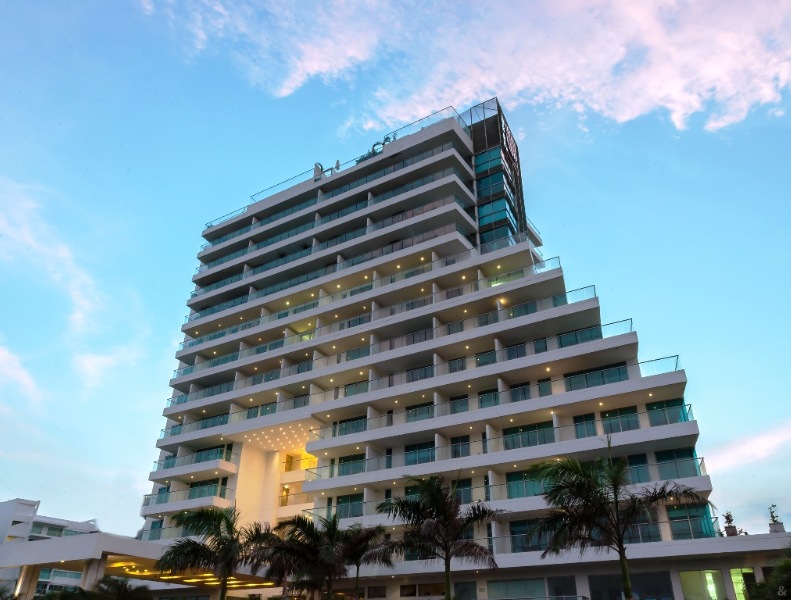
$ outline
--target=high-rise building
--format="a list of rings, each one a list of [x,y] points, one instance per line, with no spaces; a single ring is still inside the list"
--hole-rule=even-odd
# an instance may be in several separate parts
[[[496,98],[458,114],[451,108],[392,133],[357,160],[327,169],[318,164],[303,177],[262,193],[248,206],[206,225],[176,369],[164,414],[167,422],[156,445],[161,454],[150,475],[154,491],[144,499],[142,540],[170,540],[185,533],[170,523],[173,514],[203,507],[237,507],[245,521],[276,522],[297,514],[339,515],[343,523],[393,524],[375,510],[382,500],[409,493],[407,477],[440,474],[455,481],[463,503],[482,501],[508,511],[507,517],[473,533],[492,549],[501,568],[493,573],[472,565],[455,565],[455,596],[461,600],[580,595],[601,598],[619,597],[620,581],[614,555],[591,553],[540,559],[543,541],[526,534],[545,506],[540,485],[525,473],[534,462],[564,455],[586,460],[603,455],[609,435],[613,455],[627,459],[633,485],[674,479],[708,496],[713,488],[696,448],[698,431],[677,357],[638,357],[638,338],[629,319],[602,324],[595,286],[567,290],[559,258],[542,256],[540,234],[525,213],[518,147]],[[786,538],[723,539],[707,505],[681,504],[659,508],[653,520],[631,531],[634,583],[641,598],[741,598],[743,582],[757,576]],[[362,573],[367,598],[426,598],[443,594],[441,565],[405,559],[391,569],[369,568]]]

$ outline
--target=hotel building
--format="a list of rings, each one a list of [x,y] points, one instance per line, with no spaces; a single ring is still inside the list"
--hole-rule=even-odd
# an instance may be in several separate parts
[[[525,213],[518,147],[496,98],[459,113],[450,108],[392,133],[358,159],[329,169],[317,164],[313,170],[254,197],[250,205],[206,225],[174,372],[164,414],[167,420],[156,444],[160,454],[150,474],[154,490],[144,498],[142,539],[165,544],[185,533],[170,523],[173,514],[205,507],[237,507],[244,521],[277,522],[298,514],[339,515],[343,523],[397,525],[375,511],[378,502],[409,493],[407,477],[440,474],[455,481],[463,503],[484,501],[508,515],[473,534],[491,548],[500,567],[495,573],[467,564],[454,565],[454,595],[461,600],[557,596],[620,597],[617,556],[604,553],[571,554],[540,559],[543,542],[525,534],[546,506],[539,483],[528,478],[525,470],[537,461],[563,456],[589,460],[604,454],[609,436],[613,455],[627,459],[633,485],[673,480],[709,495],[713,487],[696,447],[699,431],[677,357],[639,357],[638,338],[629,318],[603,324],[595,285],[567,290],[560,258],[542,255],[542,237]],[[660,506],[653,520],[633,529],[629,551],[637,594],[646,598],[743,598],[743,582],[758,578],[790,540],[786,535],[723,538],[707,505]],[[441,565],[407,558],[392,568],[364,568],[365,598],[431,598],[443,594]]]

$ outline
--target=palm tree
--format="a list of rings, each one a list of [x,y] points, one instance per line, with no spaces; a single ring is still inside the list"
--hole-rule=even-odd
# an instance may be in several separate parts
[[[528,469],[528,476],[543,483],[545,498],[550,508],[528,535],[532,538],[546,539],[547,546],[541,558],[577,547],[581,553],[590,548],[595,550],[612,549],[618,554],[622,578],[623,592],[626,600],[632,600],[633,594],[626,553],[626,546],[630,531],[640,524],[652,521],[652,513],[658,505],[680,501],[708,504],[707,500],[691,488],[667,481],[635,490],[630,488],[629,468],[625,459],[613,459],[609,455],[588,463],[569,458],[541,462]]]
[[[362,565],[373,564],[392,565],[389,549],[384,543],[384,528],[380,526],[367,528],[356,523],[347,529],[341,529],[338,513],[328,519],[320,517],[315,521],[304,516],[296,516],[280,524],[276,529],[283,536],[280,543],[273,545],[270,553],[268,577],[275,575],[283,578],[292,577],[292,586],[298,589],[321,592],[326,586],[327,598],[331,600],[335,581],[347,576],[349,564],[355,565],[355,595],[359,598],[359,570]]]
[[[404,522],[405,528],[402,538],[391,543],[392,550],[400,555],[408,551],[416,552],[423,560],[443,560],[445,573],[445,600],[451,600],[451,562],[453,558],[466,562],[485,564],[489,568],[497,569],[497,564],[489,549],[477,543],[471,536],[475,526],[486,524],[505,512],[492,509],[484,503],[474,502],[462,509],[461,501],[456,492],[456,486],[449,483],[441,476],[433,476],[426,479],[408,478],[411,485],[415,487],[417,494],[405,497],[391,498],[377,506],[377,511]]]
[[[242,527],[239,523],[239,513],[233,506],[226,509],[204,508],[194,512],[176,514],[173,518],[174,525],[185,527],[190,534],[202,539],[182,538],[167,548],[155,565],[155,569],[165,572],[176,573],[199,570],[211,570],[220,581],[220,600],[225,600],[228,586],[228,579],[244,565],[251,563],[256,550],[268,542],[270,533],[268,527],[257,523]]]
[[[278,525],[274,530],[283,534],[283,542],[278,548],[278,552],[290,559],[295,580],[292,582],[295,587],[310,590],[318,589],[319,595],[326,585],[327,598],[331,600],[335,580],[346,576],[347,570],[344,553],[344,530],[340,528],[338,514],[329,519],[318,517],[318,524],[310,518],[300,515],[291,518]]]
[[[389,547],[385,542],[385,531],[383,526],[364,527],[359,523],[355,523],[345,530],[344,539],[344,554],[347,564],[355,565],[355,598],[359,600],[359,577],[360,567],[365,564],[378,564],[392,567],[391,553]]]
[[[15,600],[16,598],[12,589],[5,587],[0,587],[0,600]]]
[[[105,576],[97,585],[94,591],[106,600],[148,600],[152,597],[148,586],[135,586],[130,583],[128,578]]]

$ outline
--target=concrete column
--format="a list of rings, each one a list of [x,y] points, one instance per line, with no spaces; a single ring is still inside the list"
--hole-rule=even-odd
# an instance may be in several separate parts
[[[670,569],[670,576],[672,593],[674,598],[679,599],[684,599],[683,589],[681,581],[680,574],[679,570],[675,569]]]
[[[27,565],[22,567],[21,572],[16,589],[16,595],[18,600],[32,600],[34,599],[41,568],[37,565]]]
[[[578,597],[581,596],[588,598],[591,598],[591,593],[588,578],[586,574],[576,574],[575,579],[576,593]],[[674,593],[675,598],[679,600],[683,600],[683,595],[677,595],[676,597]]]
[[[106,556],[103,555],[100,559],[92,559],[87,561],[83,569],[80,581],[80,587],[84,590],[93,590],[98,582],[104,577],[106,562]]]

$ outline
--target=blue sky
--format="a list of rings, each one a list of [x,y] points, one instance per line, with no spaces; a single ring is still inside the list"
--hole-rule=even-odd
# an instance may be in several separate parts
[[[765,532],[772,502],[789,523],[791,424],[787,389],[791,255],[788,245],[791,131],[791,4],[774,2],[547,2],[458,5],[452,2],[331,2],[154,1],[33,1],[0,5],[0,484],[0,498],[41,498],[43,513],[77,519],[97,518],[104,530],[132,535],[143,523],[137,516],[152,462],[177,344],[203,223],[245,204],[252,193],[313,167],[359,156],[385,132],[451,104],[461,108],[498,94],[520,144],[528,214],[544,235],[546,256],[560,255],[570,288],[596,284],[606,322],[632,317],[639,333],[641,360],[679,353],[690,380],[686,396],[702,426],[698,454],[706,459],[715,487],[714,503],[751,533]]]

